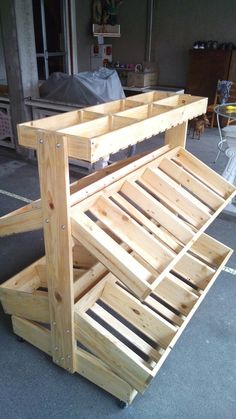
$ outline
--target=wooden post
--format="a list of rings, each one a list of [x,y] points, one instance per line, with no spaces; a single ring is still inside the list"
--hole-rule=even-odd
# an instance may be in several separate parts
[[[176,126],[167,130],[165,133],[165,144],[168,144],[174,147],[180,146],[184,148],[185,148],[186,144],[187,129],[188,123],[189,122],[183,122],[183,123]]]
[[[73,270],[72,247],[69,199],[70,194],[69,187],[69,174],[67,144],[66,138],[50,133],[39,133],[38,138],[38,158],[43,217],[44,232],[48,287],[50,315],[52,355],[54,362],[73,373],[75,369],[74,355],[75,357],[75,345],[73,319],[73,307],[74,303],[73,292]]]

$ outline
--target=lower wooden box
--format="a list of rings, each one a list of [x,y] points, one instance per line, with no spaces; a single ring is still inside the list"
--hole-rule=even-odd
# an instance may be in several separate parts
[[[109,392],[127,403],[131,403],[137,392],[143,393],[160,368],[179,337],[232,253],[231,249],[203,233],[189,250],[187,259],[184,255],[145,301],[141,302],[112,274],[99,261],[86,269],[78,267],[74,269],[74,293],[75,297],[74,316],[77,347],[75,354],[76,358],[76,371]],[[50,319],[44,257],[0,286],[0,298],[5,312],[12,315],[14,332],[40,349],[51,355]]]

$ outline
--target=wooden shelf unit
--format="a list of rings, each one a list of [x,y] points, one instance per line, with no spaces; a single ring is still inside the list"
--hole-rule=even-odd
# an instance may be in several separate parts
[[[138,392],[143,393],[159,369],[233,251],[203,232],[236,193],[235,188],[184,149],[188,119],[205,112],[207,101],[203,98],[155,92],[150,92],[132,98],[100,105],[19,125],[18,130],[21,144],[37,149],[41,195],[41,199],[0,218],[0,237],[44,228],[45,256],[0,286],[0,298],[5,312],[11,315],[14,332],[52,357],[52,361],[71,373],[77,372],[126,403],[130,404]],[[73,157],[93,161],[152,135],[165,130],[165,145],[152,153],[119,162],[69,185],[68,158]]]

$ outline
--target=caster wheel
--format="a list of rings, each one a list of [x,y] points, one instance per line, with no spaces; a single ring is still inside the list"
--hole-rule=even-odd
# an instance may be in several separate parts
[[[21,343],[24,343],[26,341],[24,339],[19,336],[16,336],[16,340]]]
[[[126,402],[119,400],[118,403],[119,407],[122,409],[128,408],[129,404]]]

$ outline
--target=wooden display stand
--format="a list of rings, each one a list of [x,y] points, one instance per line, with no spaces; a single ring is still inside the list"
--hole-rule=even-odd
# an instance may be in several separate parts
[[[142,393],[156,374],[183,330],[210,288],[233,251],[206,234],[204,230],[231,200],[235,193],[235,187],[229,183],[185,150],[187,120],[206,112],[207,99],[166,93],[151,92],[133,97],[18,125],[19,143],[37,150],[41,193],[41,199],[1,218],[0,223],[0,236],[44,228],[45,256],[0,286],[0,297],[4,310],[12,316],[13,329],[15,333],[50,355],[55,363],[72,373],[79,373],[129,405],[138,392]],[[68,157],[72,157],[92,162],[153,135],[165,131],[165,146],[150,154],[117,163],[69,185]]]

